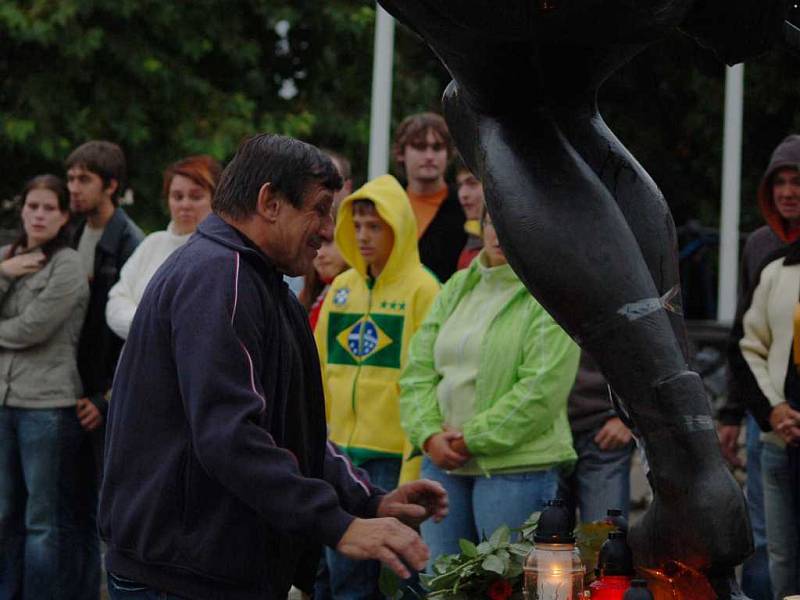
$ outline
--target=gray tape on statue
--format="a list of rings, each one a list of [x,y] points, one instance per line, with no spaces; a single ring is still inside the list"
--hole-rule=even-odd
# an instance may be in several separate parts
[[[651,439],[657,439],[671,437],[679,434],[694,433],[698,433],[715,430],[714,422],[711,416],[707,415],[681,415],[679,422],[667,425],[648,432],[647,437]]]
[[[600,338],[608,332],[626,323],[632,322],[663,309],[664,310],[682,316],[682,310],[680,304],[680,288],[677,284],[659,298],[648,298],[623,305],[613,316],[604,320],[597,320],[584,326],[586,333],[581,336],[576,336],[576,340],[581,346],[593,340]]]
[[[679,286],[675,285],[659,298],[648,298],[623,305],[616,313],[630,321],[634,321],[644,317],[662,309],[682,316],[681,306],[673,301],[678,297],[680,290]]]

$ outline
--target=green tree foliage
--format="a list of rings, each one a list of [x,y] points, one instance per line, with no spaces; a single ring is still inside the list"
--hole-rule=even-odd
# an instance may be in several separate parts
[[[368,138],[375,4],[365,0],[228,0],[160,2],[149,0],[5,0],[0,5],[0,156],[5,176],[0,181],[0,199],[12,197],[28,177],[46,171],[59,173],[70,149],[91,137],[119,141],[129,158],[129,183],[137,197],[131,212],[148,229],[160,227],[166,220],[160,195],[161,173],[168,163],[191,153],[208,153],[225,162],[243,138],[259,131],[286,133],[351,156],[358,180],[365,176]],[[600,103],[607,121],[660,184],[680,224],[692,216],[714,226],[719,202],[724,68],[694,43],[678,34],[644,52],[610,80],[601,93]],[[750,201],[771,149],[789,132],[800,130],[796,73],[800,64],[776,52],[748,64],[743,176],[744,228],[753,228],[759,221]],[[405,113],[436,109],[448,75],[429,50],[404,27],[397,27],[393,116],[395,125]]]
[[[6,175],[0,182],[0,198],[10,198],[29,176],[46,171],[61,173],[63,161],[70,149],[88,139],[101,138],[119,142],[128,156],[130,185],[136,192],[136,204],[131,210],[147,229],[162,226],[165,218],[160,197],[161,173],[167,164],[187,154],[208,153],[223,161],[229,159],[242,139],[256,132],[269,131],[295,136],[351,155],[357,168],[366,163],[375,8],[373,3],[353,0],[330,0],[326,2],[262,0],[167,2],[149,0],[18,0],[0,3],[0,156]],[[447,79],[443,67],[406,31],[398,33],[398,68],[407,80],[398,86],[396,113],[438,106],[438,95]]]

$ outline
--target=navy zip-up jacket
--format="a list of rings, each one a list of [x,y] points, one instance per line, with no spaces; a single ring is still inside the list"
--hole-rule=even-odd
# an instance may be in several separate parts
[[[108,543],[107,568],[113,573],[159,590],[194,599],[284,599],[291,584],[310,590],[321,543],[334,547],[355,516],[373,517],[382,494],[327,441],[322,384],[317,354],[305,312],[266,257],[246,237],[213,213],[183,247],[174,252],[154,275],[139,306],[118,366],[109,409],[104,477],[98,519],[102,538]]]

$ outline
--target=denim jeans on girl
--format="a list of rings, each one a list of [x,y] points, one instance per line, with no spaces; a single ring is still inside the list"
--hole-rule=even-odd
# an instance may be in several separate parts
[[[17,598],[21,600],[71,600],[78,597],[73,587],[76,579],[74,542],[75,534],[75,500],[77,492],[77,452],[83,432],[79,424],[74,407],[51,409],[29,409],[0,407],[0,598]]]
[[[425,521],[421,526],[422,537],[430,549],[431,563],[444,554],[459,553],[458,539],[463,538],[478,543],[484,535],[488,538],[497,528],[504,524],[516,529],[534,512],[541,510],[547,501],[555,498],[558,485],[558,472],[555,468],[521,473],[480,476],[452,475],[438,468],[426,457],[423,461],[421,477],[440,482],[447,492],[449,499],[449,514],[438,524],[431,520]]]

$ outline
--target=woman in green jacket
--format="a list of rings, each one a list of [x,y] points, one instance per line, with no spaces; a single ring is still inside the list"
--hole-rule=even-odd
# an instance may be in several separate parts
[[[503,524],[515,528],[556,495],[559,468],[576,460],[566,413],[567,397],[574,380],[579,358],[579,349],[532,296],[508,265],[488,214],[483,219],[484,249],[468,269],[458,272],[447,282],[411,343],[408,364],[401,378],[401,422],[412,444],[425,452],[421,476],[441,482],[450,497],[450,513],[442,522],[422,524],[422,536],[431,549],[432,560],[441,555],[459,552],[459,537],[477,542]]]

